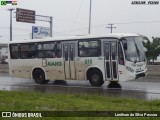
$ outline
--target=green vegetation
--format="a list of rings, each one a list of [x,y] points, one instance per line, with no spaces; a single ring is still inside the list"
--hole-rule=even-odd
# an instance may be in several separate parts
[[[160,111],[160,101],[158,100],[151,101],[147,101],[136,99],[130,98],[110,97],[103,96],[99,95],[89,95],[83,94],[85,95],[71,94],[60,94],[62,93],[57,94],[53,93],[45,93],[25,91],[21,92],[13,91],[0,91],[0,111]],[[58,117],[53,119],[68,119],[68,120],[73,119],[79,119],[94,120],[109,119],[113,119],[113,117],[102,117],[96,118],[88,117],[65,117],[67,118],[63,117],[60,118]],[[114,119],[119,120],[124,119],[128,120],[129,119],[145,119],[147,118],[140,117],[136,118],[122,117],[114,117]],[[54,118],[40,118],[42,119],[52,119]],[[152,118],[148,118],[146,119],[152,120]],[[24,118],[27,119],[32,119],[30,118]],[[155,117],[154,120],[156,119]]]
[[[160,52],[160,38],[158,37],[154,38],[153,36],[152,38],[152,42],[146,37],[144,37],[144,41],[143,42],[144,46],[147,50],[146,55],[148,62],[151,60],[152,60],[154,65],[154,60],[158,59],[157,58],[158,55],[159,57]]]

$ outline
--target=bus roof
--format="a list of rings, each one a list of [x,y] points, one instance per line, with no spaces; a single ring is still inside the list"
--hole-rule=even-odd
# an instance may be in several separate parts
[[[9,43],[23,43],[34,42],[38,42],[47,41],[45,42],[50,41],[58,41],[65,40],[63,41],[68,40],[75,40],[82,39],[97,38],[103,38],[107,37],[118,38],[119,39],[123,37],[136,36],[141,36],[137,34],[120,33],[112,33],[114,34],[109,34],[95,35],[78,35],[74,36],[60,37],[55,37],[49,38],[51,37],[40,39],[34,39],[22,40],[12,41]]]

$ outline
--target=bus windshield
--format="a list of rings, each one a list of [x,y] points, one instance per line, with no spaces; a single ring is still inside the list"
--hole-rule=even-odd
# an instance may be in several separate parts
[[[145,52],[144,47],[142,43],[142,39],[143,41],[142,37],[138,36],[139,37],[127,37],[123,38],[126,40],[122,40],[123,45],[125,42],[127,45],[127,49],[125,50],[124,51],[126,59],[127,60],[133,62],[140,62],[145,61],[146,57],[145,56]]]

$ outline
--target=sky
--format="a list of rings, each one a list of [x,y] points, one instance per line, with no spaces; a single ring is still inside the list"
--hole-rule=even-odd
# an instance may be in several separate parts
[[[113,29],[113,33],[136,33],[147,36],[150,40],[153,37],[160,37],[160,14],[159,16],[160,8],[160,3],[157,5],[132,5],[132,0],[92,0],[92,7],[91,30],[91,34],[105,34],[110,33],[110,29],[105,27],[109,27],[108,23],[113,23],[115,28],[117,29]],[[17,6],[0,6],[0,41],[9,41],[10,37],[9,38],[10,33],[9,29],[10,21],[10,12],[6,9],[13,8],[20,8],[24,9],[35,10],[37,15],[52,16],[53,18],[53,37],[57,36],[85,35],[88,34],[89,18],[89,6],[90,0],[17,0]],[[15,13],[13,13],[13,41],[20,40],[25,40],[30,38],[32,31],[32,26],[38,26],[49,27],[49,22],[44,22],[36,21],[36,24],[28,23],[16,22]],[[148,2],[148,0],[145,1]]]

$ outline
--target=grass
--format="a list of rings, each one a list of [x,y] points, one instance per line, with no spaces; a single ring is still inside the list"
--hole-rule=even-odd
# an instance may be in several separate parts
[[[19,92],[17,91],[0,91],[0,111],[160,111],[160,101],[158,100],[150,101],[146,101],[138,99],[129,98],[113,97],[108,97],[95,94],[96,95],[89,95],[83,94],[85,95],[71,94],[65,94],[45,93],[26,91]],[[55,120],[56,119],[69,119],[67,120],[74,119],[79,119],[94,120],[109,119],[113,119],[113,117],[70,117],[54,117]],[[151,120],[153,119],[151,118],[140,117],[136,118],[125,117],[114,117],[114,119],[119,120],[124,119],[128,120],[129,119],[147,119]],[[47,119],[53,119],[53,118],[44,118]],[[156,118],[152,118],[155,120],[156,120]],[[29,118],[24,118],[27,119]]]

